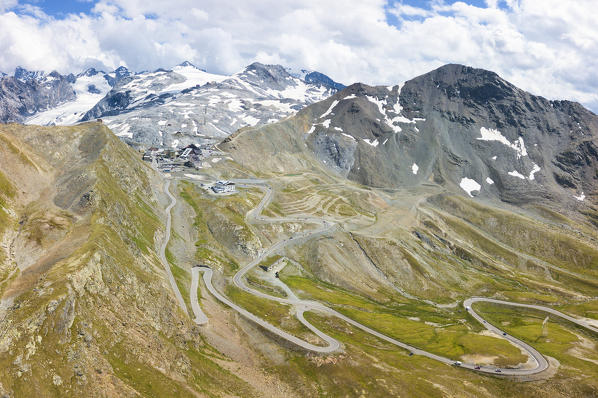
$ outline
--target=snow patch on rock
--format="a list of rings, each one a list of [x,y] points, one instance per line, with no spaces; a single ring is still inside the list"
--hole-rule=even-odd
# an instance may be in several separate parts
[[[586,197],[583,191],[580,196],[574,196],[575,199],[579,201],[584,201]]]
[[[460,186],[470,197],[473,197],[472,192],[477,191],[479,192],[481,188],[481,185],[474,180],[469,178],[465,177],[461,179]]]
[[[517,159],[523,156],[527,156],[527,152],[524,141],[522,137],[520,137],[512,143],[497,129],[488,129],[484,127],[481,127],[480,130],[481,137],[476,138],[477,140],[484,141],[496,141],[501,143],[511,148],[517,152]]]
[[[320,119],[324,119],[325,118],[331,113],[334,108],[339,102],[338,100],[334,100],[326,112],[323,113],[320,117]]]
[[[242,118],[243,121],[250,126],[253,126],[257,124],[257,123],[261,120],[250,115],[243,115]]]
[[[535,179],[535,174],[541,170],[541,169],[538,165],[534,163],[533,167],[530,173],[528,178],[530,181]]]
[[[514,170],[507,173],[508,175],[522,179],[525,179],[525,176],[518,172],[519,171]]]

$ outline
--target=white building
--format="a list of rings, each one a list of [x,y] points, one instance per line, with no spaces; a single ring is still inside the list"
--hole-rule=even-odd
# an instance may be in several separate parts
[[[188,147],[184,149],[184,150],[180,156],[181,158],[186,159],[187,159],[192,152],[193,152],[193,148],[189,147]]]
[[[235,185],[233,182],[229,181],[218,181],[212,186],[212,190],[216,193],[225,193],[234,192],[235,190]]]

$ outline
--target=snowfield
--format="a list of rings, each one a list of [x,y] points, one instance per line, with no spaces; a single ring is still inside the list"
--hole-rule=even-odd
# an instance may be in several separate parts
[[[466,177],[461,179],[460,186],[470,197],[473,197],[472,192],[477,191],[479,192],[481,188],[481,185],[474,180]]]
[[[106,95],[111,88],[107,81],[104,77],[103,73],[98,73],[92,76],[83,75],[78,77],[73,86],[76,97],[74,101],[70,101],[51,109],[41,112],[26,120],[25,124],[46,125],[71,125],[77,123],[85,113]]]

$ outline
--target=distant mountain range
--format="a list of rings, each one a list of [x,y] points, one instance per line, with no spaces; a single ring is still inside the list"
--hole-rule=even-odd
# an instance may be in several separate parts
[[[188,144],[218,141],[242,127],[273,122],[290,115],[307,105],[325,99],[345,86],[318,72],[303,70],[297,73],[278,65],[251,64],[241,72],[228,76],[208,73],[187,61],[171,69],[161,69],[151,72],[132,73],[123,66],[110,73],[89,69],[77,75],[28,71],[18,67],[12,76],[3,75],[0,80],[0,121],[45,125],[67,125],[100,118],[119,136],[129,144],[140,147],[155,146],[175,147]]]

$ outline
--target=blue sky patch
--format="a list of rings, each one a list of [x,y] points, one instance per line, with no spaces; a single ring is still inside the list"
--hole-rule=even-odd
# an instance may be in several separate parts
[[[96,2],[92,0],[37,0],[35,1],[21,1],[20,4],[29,4],[38,7],[47,14],[55,18],[60,19],[64,18],[69,14],[79,14],[81,13],[90,14]],[[18,13],[18,6],[16,10]]]

